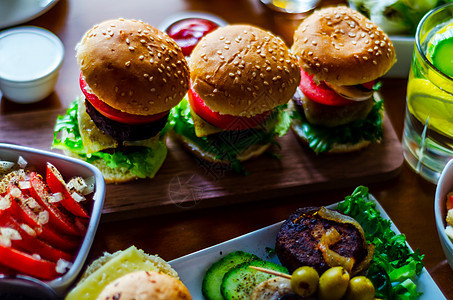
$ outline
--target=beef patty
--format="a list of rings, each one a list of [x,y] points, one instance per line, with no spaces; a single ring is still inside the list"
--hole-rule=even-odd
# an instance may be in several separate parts
[[[85,100],[86,110],[97,127],[118,141],[129,141],[142,140],[150,138],[155,136],[165,127],[168,118],[168,114],[162,118],[153,122],[144,124],[134,125],[126,124],[115,121],[108,118],[104,116],[94,108],[92,104],[88,101]]]
[[[367,256],[368,250],[364,247],[365,243],[359,230],[351,224],[345,223],[341,223],[321,218],[317,213],[319,207],[310,207],[306,208],[301,208],[292,213],[286,221],[282,225],[276,240],[276,252],[279,259],[283,266],[287,267],[291,273],[299,267],[307,265],[316,269],[320,274],[330,268],[324,260],[322,252],[318,248],[318,244],[322,236],[329,228],[334,227],[341,236],[341,240],[329,247],[330,249],[344,257],[353,257],[357,263],[362,261]]]

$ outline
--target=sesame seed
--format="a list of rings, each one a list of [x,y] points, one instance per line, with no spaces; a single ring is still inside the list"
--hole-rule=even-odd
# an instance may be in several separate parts
[[[151,64],[155,63],[154,62],[153,58],[151,58],[150,61]]]
[[[368,57],[367,56],[363,56],[363,60],[367,61],[368,59]]]
[[[266,81],[264,81],[263,84],[267,86],[270,84]]]
[[[219,58],[223,60],[226,58],[222,55],[220,55]]]
[[[130,46],[129,49],[130,51],[134,51],[136,49],[132,46]]]
[[[150,76],[148,80],[150,81],[148,82],[152,82],[153,80],[153,76]]]
[[[126,43],[129,44],[130,44],[130,42],[129,38],[126,38]]]
[[[139,41],[143,44],[147,42],[143,39],[142,39]]]
[[[128,60],[125,64],[126,67],[129,67],[131,64],[130,60],[129,62]]]

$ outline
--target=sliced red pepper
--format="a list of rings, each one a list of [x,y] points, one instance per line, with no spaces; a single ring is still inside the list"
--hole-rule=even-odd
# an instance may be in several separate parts
[[[49,280],[54,279],[61,275],[56,272],[56,264],[52,262],[39,258],[33,256],[6,246],[0,243],[0,264],[15,270],[21,273],[45,280]]]
[[[76,248],[78,244],[79,238],[74,236],[69,236],[62,234],[58,234],[53,230],[52,230],[48,224],[41,224],[38,217],[28,206],[23,203],[25,200],[22,194],[19,194],[14,197],[10,194],[9,194],[11,202],[11,207],[9,210],[14,218],[22,223],[26,224],[36,231],[38,235],[44,240],[54,247],[66,250],[70,250]]]
[[[61,205],[50,203],[48,199],[51,194],[48,188],[40,175],[35,172],[30,172],[30,182],[31,186],[30,193],[33,198],[41,205],[46,208],[49,213],[49,222],[62,232],[66,234],[82,236],[85,232],[81,232],[75,227],[74,220],[70,220],[72,219],[60,209]]]
[[[46,177],[46,181],[52,193],[62,193],[63,198],[60,202],[68,211],[75,215],[80,217],[89,218],[89,216],[86,211],[80,203],[74,200],[70,193],[62,176],[58,170],[51,164],[47,163]]]
[[[11,240],[12,247],[18,250],[24,250],[31,254],[37,254],[44,258],[54,262],[56,262],[60,259],[63,259],[67,261],[73,261],[73,256],[61,250],[57,249],[46,243],[38,239],[36,233],[32,233],[27,231],[20,226],[22,225],[13,218],[14,217],[9,216],[0,217],[0,227],[6,227],[14,230],[18,232],[22,239],[16,240]]]

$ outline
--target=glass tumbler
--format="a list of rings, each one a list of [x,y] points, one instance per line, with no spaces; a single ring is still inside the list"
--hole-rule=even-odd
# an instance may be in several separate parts
[[[403,139],[403,151],[405,159],[412,168],[424,178],[433,183],[437,183],[441,172],[448,161],[453,158],[453,78],[442,72],[448,64],[453,65],[453,16],[453,4],[448,4],[437,8],[426,14],[419,24],[416,32],[414,52],[407,87],[407,100]],[[443,45],[443,51],[451,51],[450,55],[444,55],[444,60],[439,54],[439,58],[433,61],[434,53],[441,53],[440,47],[436,48],[440,40],[444,42],[450,38],[451,40]],[[448,47],[451,41],[452,48]]]

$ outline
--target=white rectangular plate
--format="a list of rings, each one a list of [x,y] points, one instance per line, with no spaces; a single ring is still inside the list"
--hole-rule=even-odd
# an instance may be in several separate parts
[[[176,259],[170,262],[172,266],[178,273],[182,281],[187,287],[192,295],[193,299],[203,299],[201,288],[202,281],[206,271],[213,263],[217,261],[225,255],[236,250],[240,250],[254,254],[263,259],[278,263],[276,255],[269,257],[268,248],[274,249],[276,236],[280,228],[282,222],[280,222],[269,226],[219,244]],[[426,269],[424,268],[417,282],[418,291],[423,292],[423,295],[418,299],[446,299],[441,292]],[[376,208],[381,212],[381,216],[386,219],[390,219],[379,203],[372,197],[371,197],[376,203]],[[400,235],[400,232],[393,223],[391,229],[396,233]],[[338,204],[334,204],[326,207],[331,208],[335,208]]]

